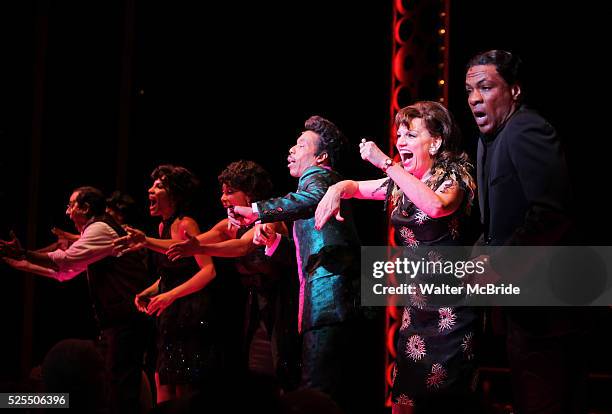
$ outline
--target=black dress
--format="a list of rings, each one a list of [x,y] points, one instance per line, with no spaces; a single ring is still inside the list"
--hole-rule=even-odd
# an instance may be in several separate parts
[[[216,343],[217,337],[213,297],[214,281],[202,289],[189,295],[179,298],[163,311],[157,320],[157,347],[158,355],[156,369],[159,375],[160,384],[165,385],[198,384],[216,374],[220,364],[220,353]],[[156,253],[154,258],[160,279],[159,286],[159,293],[167,292],[187,281],[201,269],[193,257],[185,258],[173,262],[168,259],[166,255]],[[164,222],[161,239],[170,239],[170,228],[174,218]]]
[[[411,305],[403,308],[402,323],[398,333],[396,364],[393,373],[393,401],[401,405],[413,406],[416,411],[430,412],[436,409],[442,404],[455,412],[460,412],[465,401],[470,399],[476,383],[474,344],[478,318],[475,309],[467,307],[437,306],[425,296],[417,294],[411,297]],[[448,245],[461,245],[461,226],[465,208],[461,208],[451,215],[434,220],[417,207],[405,195],[401,195],[391,215],[391,221],[395,230],[395,241],[398,246],[418,247]],[[434,191],[451,176],[451,172],[432,176],[426,183]]]

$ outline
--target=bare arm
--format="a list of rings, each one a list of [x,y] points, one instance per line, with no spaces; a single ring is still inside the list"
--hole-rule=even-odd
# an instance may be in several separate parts
[[[123,253],[145,247],[151,250],[165,255],[167,251],[173,244],[181,242],[184,239],[161,239],[147,236],[143,231],[127,226],[125,228],[129,235],[117,239],[112,243],[115,247],[116,251]],[[208,231],[197,235],[197,239],[204,243],[214,243],[229,239],[227,232],[227,218],[219,222]]]
[[[50,278],[57,280],[56,275],[56,271],[50,268],[37,265],[30,262],[26,260],[19,260],[8,258],[2,258],[2,260],[15,269],[21,271],[31,273]]]
[[[174,245],[168,250],[168,255],[171,260],[175,260],[183,257],[187,257],[196,254],[204,254],[217,257],[239,257],[244,256],[257,247],[253,242],[255,227],[244,233],[240,239],[229,239],[219,243],[203,244],[199,240],[191,239]],[[283,222],[276,222],[273,227],[275,232],[282,234],[287,234],[287,228]]]
[[[159,315],[166,308],[172,304],[177,299],[188,295],[200,290],[210,283],[216,275],[213,263],[210,256],[202,255],[196,255],[195,258],[200,268],[201,269],[188,280],[180,285],[169,291],[156,296],[152,299],[147,307],[147,313]],[[179,234],[183,237],[193,234],[199,234],[199,229],[196,222],[192,219],[186,217],[180,222],[178,230]]]
[[[387,173],[403,192],[414,204],[431,218],[437,218],[447,216],[455,212],[460,206],[464,196],[464,192],[456,181],[450,180],[445,181],[439,188],[434,191],[422,181],[403,169],[399,164],[395,164],[387,168]]]
[[[362,181],[344,180],[330,186],[318,205],[315,214],[315,229],[320,230],[331,217],[335,216],[336,220],[343,221],[344,219],[341,214],[341,199],[347,199],[354,198],[376,200],[384,200],[386,195],[386,186],[384,186],[386,179]]]

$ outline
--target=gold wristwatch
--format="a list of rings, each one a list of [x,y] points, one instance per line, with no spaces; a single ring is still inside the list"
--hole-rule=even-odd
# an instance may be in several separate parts
[[[384,165],[381,168],[381,169],[386,175],[387,170],[393,163],[392,159],[388,158],[384,161]]]

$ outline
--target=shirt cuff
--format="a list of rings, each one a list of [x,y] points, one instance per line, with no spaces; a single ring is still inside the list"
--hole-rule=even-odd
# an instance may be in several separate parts
[[[279,233],[274,233],[276,234],[276,238],[274,242],[270,247],[266,246],[265,251],[265,255],[268,256],[272,256],[277,248],[281,240],[281,236],[282,237]]]
[[[259,215],[259,211],[256,202],[253,202],[251,206],[253,212]],[[261,224],[261,219],[259,219],[255,221],[255,224]]]
[[[47,254],[48,258],[57,264],[57,262],[65,258],[66,256],[65,250],[57,249],[55,251],[49,252]]]

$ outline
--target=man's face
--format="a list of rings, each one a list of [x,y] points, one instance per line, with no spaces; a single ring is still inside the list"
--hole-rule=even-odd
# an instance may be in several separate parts
[[[79,230],[88,220],[87,213],[87,208],[78,204],[77,199],[79,192],[73,192],[69,200],[67,207],[66,213],[73,222]]]
[[[520,91],[519,85],[508,85],[497,71],[495,65],[479,65],[469,68],[466,74],[466,80],[465,84],[469,105],[477,125],[482,134],[492,134],[496,132],[516,110],[518,106]]]
[[[293,177],[299,178],[307,168],[318,164],[317,161],[317,154],[319,139],[319,134],[309,130],[302,133],[298,138],[295,145],[289,150],[288,162],[288,166],[290,174]]]

